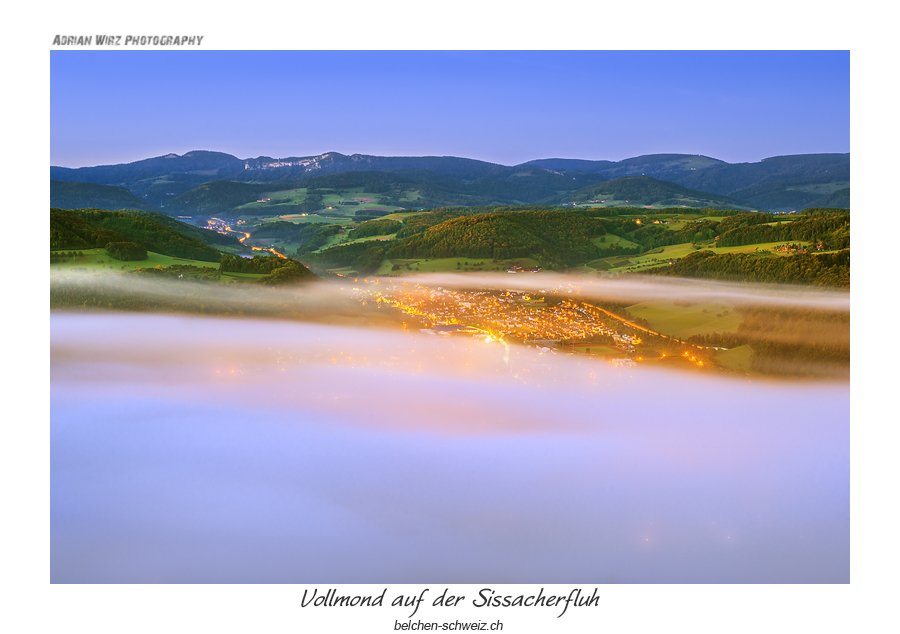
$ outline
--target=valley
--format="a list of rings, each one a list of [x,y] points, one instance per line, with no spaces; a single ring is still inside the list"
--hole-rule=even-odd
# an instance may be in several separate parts
[[[659,298],[653,289],[626,299],[603,294],[625,284],[661,284],[676,270],[677,277],[768,284],[767,288],[829,288],[839,292],[849,286],[849,211],[828,209],[781,215],[705,210],[686,212],[682,209],[518,207],[507,206],[390,213],[372,221],[313,214],[187,218],[205,230],[192,239],[142,213],[54,210],[51,216],[51,307],[55,309],[94,308],[307,319],[347,318],[444,337],[468,337],[535,347],[550,354],[579,354],[617,365],[647,365],[723,374],[841,378],[849,372],[849,312],[781,310],[738,297]],[[325,284],[334,304],[309,311],[293,298],[313,279]],[[214,233],[234,240],[216,247],[218,255],[201,260],[183,256],[208,247],[198,241]],[[144,259],[118,259],[110,247],[128,242],[147,251]],[[233,288],[227,298],[219,296],[222,285]],[[109,284],[110,275],[125,280],[114,287]],[[171,236],[151,243],[146,236]],[[176,286],[156,287],[164,279]],[[185,231],[200,231],[185,223]]]
[[[102,207],[51,209],[51,308],[97,308],[303,319],[336,317],[401,327],[440,337],[471,337],[538,347],[550,353],[585,355],[616,364],[653,364],[714,373],[837,378],[849,372],[849,316],[841,311],[779,310],[747,300],[728,297],[660,298],[651,293],[622,300],[605,296],[596,289],[684,280],[846,293],[849,286],[850,211],[847,207],[802,208],[818,199],[849,203],[849,155],[796,155],[737,165],[692,155],[652,155],[618,162],[545,159],[511,167],[452,157],[371,157],[330,153],[315,157],[240,161],[226,154],[193,152],[130,164],[73,170],[51,167],[51,177],[82,180],[51,181],[51,202],[99,201],[113,207],[144,200],[138,207],[107,210]],[[291,297],[314,282],[336,298],[330,309],[302,310]],[[751,201],[764,201],[773,212],[756,209]],[[788,199],[798,202],[797,208],[783,209]]]

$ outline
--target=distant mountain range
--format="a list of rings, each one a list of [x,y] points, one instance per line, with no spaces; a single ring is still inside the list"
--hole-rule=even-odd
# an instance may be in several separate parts
[[[820,154],[771,157],[758,162],[733,164],[700,155],[672,154],[648,155],[617,161],[550,158],[509,166],[458,157],[384,157],[354,154],[349,156],[333,152],[307,157],[241,159],[223,152],[193,151],[182,155],[170,154],[126,164],[77,168],[51,167],[51,206],[63,208],[93,207],[115,209],[130,207],[174,213],[223,212],[251,201],[262,192],[312,186],[322,188],[380,187],[382,192],[417,192],[412,207],[499,204],[566,204],[591,201],[601,195],[642,205],[701,206],[786,211],[843,202],[849,208],[850,154]],[[235,185],[208,186],[214,182],[230,182]],[[202,186],[202,192],[184,196]]]

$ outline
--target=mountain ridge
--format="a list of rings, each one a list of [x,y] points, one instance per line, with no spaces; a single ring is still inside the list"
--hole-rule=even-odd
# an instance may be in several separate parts
[[[265,156],[244,159],[222,152],[193,150],[182,155],[168,154],[129,163],[76,168],[51,166],[52,180],[124,187],[147,204],[160,208],[173,199],[212,181],[230,181],[250,184],[301,183],[320,176],[363,171],[407,174],[413,170],[434,173],[436,181],[450,179],[458,182],[453,186],[463,192],[460,204],[483,204],[488,200],[511,203],[537,203],[600,181],[629,176],[646,176],[700,192],[734,198],[753,206],[774,211],[794,210],[849,184],[850,153],[827,153],[772,156],[757,162],[731,163],[699,154],[649,154],[616,161],[579,159],[537,159],[511,166],[455,156],[382,156],[328,152],[314,156],[277,158]],[[806,181],[810,190],[803,195],[797,193],[797,181]],[[509,183],[519,187],[523,195],[516,195]],[[755,194],[753,188],[766,185]]]

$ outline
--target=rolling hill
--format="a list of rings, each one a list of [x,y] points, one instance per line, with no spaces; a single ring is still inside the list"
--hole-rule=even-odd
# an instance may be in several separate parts
[[[97,208],[110,210],[129,209],[137,209],[149,211],[159,211],[156,207],[141,200],[125,187],[87,183],[59,181],[51,179],[50,184],[50,207],[68,209]]]
[[[76,249],[104,247],[111,242],[132,242],[158,254],[203,261],[218,262],[222,253],[193,237],[184,234],[149,217],[125,212],[94,209],[70,210],[50,208],[50,249]]]
[[[835,208],[850,209],[850,187],[838,190],[811,202],[804,208]]]
[[[185,235],[196,239],[210,246],[231,246],[238,247],[241,243],[235,236],[222,234],[212,230],[187,224],[159,212],[129,209],[121,211],[135,215],[143,216],[152,219]]]
[[[569,195],[563,195],[547,202],[568,203],[582,203],[606,201],[623,201],[631,206],[644,205],[658,205],[666,207],[676,207],[683,206],[701,208],[707,207],[750,210],[751,204],[728,197],[711,194],[686,188],[676,184],[660,180],[647,176],[625,176],[580,189]]]
[[[376,173],[394,175],[394,190],[403,185],[403,191],[416,191],[421,206],[539,203],[602,181],[632,176],[646,176],[700,192],[742,200],[755,207],[775,211],[792,210],[849,185],[849,154],[815,154],[772,157],[758,162],[730,164],[708,156],[683,154],[660,154],[635,157],[620,161],[569,159],[540,159],[513,166],[457,157],[388,157],[330,152],[315,156],[279,158],[261,157],[244,159],[218,152],[194,151],[181,155],[171,154],[126,164],[76,168],[51,167],[51,179],[65,181],[125,187],[145,202],[166,209],[185,211],[234,209],[234,200],[247,200],[265,184],[265,191],[277,191],[288,184],[294,187],[321,176],[360,173],[370,182]],[[205,201],[195,193],[187,198],[182,197],[213,181],[243,183],[248,196],[241,198],[218,190]]]
[[[229,211],[238,206],[257,200],[262,193],[272,187],[265,185],[251,184],[220,180],[215,180],[199,186],[172,199],[164,208],[169,214],[217,214]]]
[[[636,157],[617,162],[601,161],[573,161],[569,159],[545,159],[529,162],[550,169],[577,166],[581,170],[595,172],[611,179],[623,176],[647,176],[677,184],[695,190],[742,200],[757,208],[772,211],[789,211],[811,206],[816,199],[834,190],[846,187],[850,179],[850,154],[814,154],[771,157],[758,162],[732,164],[701,155],[659,154]]]

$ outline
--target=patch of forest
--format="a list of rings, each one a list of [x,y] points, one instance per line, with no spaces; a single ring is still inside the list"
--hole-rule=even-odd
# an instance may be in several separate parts
[[[657,224],[645,221],[647,217],[664,217],[685,214],[683,209],[647,210],[636,208],[572,208],[521,206],[487,206],[483,207],[451,207],[407,216],[392,240],[374,244],[338,245],[315,254],[312,242],[299,252],[326,268],[363,265],[367,270],[375,270],[377,254],[390,258],[439,258],[456,257],[505,259],[525,257],[535,259],[545,268],[571,267],[609,256],[636,256],[665,246],[681,244],[731,246],[768,242],[808,242],[819,250],[833,251],[849,247],[849,211],[837,209],[811,209],[797,216],[704,209],[700,213],[716,213],[714,217],[679,223],[672,229],[665,221]],[[842,265],[843,260],[813,259],[799,271],[773,257],[764,262],[753,256],[730,256],[706,261],[712,254],[707,252],[702,255],[692,255],[657,273],[725,279],[842,286],[849,281],[849,261]],[[635,244],[622,247],[614,241],[605,247],[607,233]],[[395,221],[378,221],[385,225],[370,225],[376,236]],[[361,237],[358,229],[348,237]],[[801,261],[788,258],[795,265]]]
[[[276,239],[291,244],[298,244],[298,253],[302,254],[319,249],[327,242],[329,238],[339,233],[342,229],[341,225],[335,224],[313,223],[298,225],[290,222],[277,220],[259,225],[251,230],[251,237],[255,239]]]
[[[724,219],[718,226],[720,233],[716,240],[716,245],[722,247],[771,242],[794,242],[799,241],[810,242],[819,246],[826,250],[836,250],[850,248],[850,216],[848,210],[834,210],[811,208],[791,221],[774,224],[739,222],[741,217]],[[763,218],[767,217],[771,218],[770,214],[758,214]]]
[[[228,254],[221,257],[219,270],[223,272],[261,274],[265,276],[256,282],[267,285],[281,285],[320,279],[302,264],[296,260],[274,256],[262,256],[256,255],[252,258],[245,258]]]
[[[340,268],[349,266],[362,275],[367,275],[375,271],[386,256],[386,247],[390,245],[395,241],[387,241],[383,242],[360,242],[344,245],[334,246],[316,253],[308,253],[304,255],[307,259],[324,268]]]
[[[395,244],[387,252],[388,257],[410,258],[421,257],[433,258],[460,257],[501,259],[530,257],[550,265],[555,262],[571,265],[599,257],[599,250],[591,240],[607,232],[599,218],[563,211],[542,211],[498,212],[453,218]]]
[[[267,239],[274,238],[288,241],[298,233],[298,225],[287,221],[277,220],[259,224],[251,230],[251,237],[254,239]]]
[[[162,213],[150,211],[127,209],[122,209],[123,212],[150,218],[179,232],[185,235],[196,239],[208,245],[233,246],[237,247],[241,245],[240,241],[235,236],[223,234],[206,228],[198,227],[182,222],[172,217]]]
[[[744,282],[811,285],[816,286],[850,287],[850,253],[847,249],[834,253],[817,254],[803,253],[787,256],[761,256],[754,254],[719,254],[706,250],[694,252],[668,266],[649,270],[648,274]]]
[[[50,209],[50,250],[68,249],[103,248],[110,242],[133,242],[150,251],[175,257],[213,262],[218,261],[222,253],[197,239],[184,234],[150,217],[133,213],[95,209],[74,210]]]
[[[356,239],[368,237],[393,234],[399,231],[403,225],[399,220],[385,219],[381,220],[373,220],[362,223],[355,229],[351,230],[348,234],[349,239]]]

